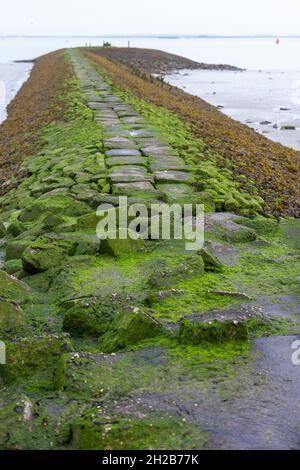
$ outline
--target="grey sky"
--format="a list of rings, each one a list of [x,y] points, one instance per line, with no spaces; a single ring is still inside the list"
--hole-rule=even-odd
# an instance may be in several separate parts
[[[287,35],[292,34],[300,34],[300,0],[294,0],[118,0],[0,0],[0,35],[22,34],[27,35],[91,35],[128,34],[170,34],[174,33],[187,34],[222,34],[226,35],[269,34]]]

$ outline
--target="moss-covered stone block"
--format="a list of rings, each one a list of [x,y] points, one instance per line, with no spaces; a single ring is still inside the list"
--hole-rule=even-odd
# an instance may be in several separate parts
[[[124,300],[118,296],[114,297],[108,296],[107,298],[103,297],[91,297],[67,300],[61,303],[61,310],[64,315],[63,326],[64,331],[66,331],[77,337],[91,336],[98,337],[105,333],[116,314],[124,309]]]
[[[121,350],[133,344],[135,344],[147,338],[151,338],[163,333],[164,330],[162,324],[149,313],[139,308],[132,308],[131,311],[124,312],[116,315],[111,326],[104,335],[100,338],[100,346],[103,351],[109,353]]]
[[[8,225],[7,230],[7,235],[12,235],[10,236],[16,237],[20,235],[27,230],[24,224],[18,220],[14,220]]]
[[[136,450],[159,449],[165,448],[173,450],[183,449],[198,449],[203,447],[206,440],[204,432],[200,429],[192,424],[184,422],[180,419],[170,413],[156,412],[145,414],[138,418],[134,415],[108,417],[103,415],[96,407],[76,417],[73,421],[71,426],[72,432],[72,448],[80,450],[100,450],[104,449],[117,450]]]
[[[200,251],[199,253],[204,261],[205,269],[207,271],[219,272],[224,270],[225,269],[225,265],[220,261],[218,257],[213,254],[212,252],[205,247],[203,247]]]
[[[96,234],[94,234],[76,233],[75,231],[73,240],[75,240],[77,244],[75,254],[78,255],[94,255],[99,252],[100,242]]]
[[[0,237],[3,238],[6,236],[6,229],[3,223],[1,221],[0,224]]]
[[[3,378],[5,383],[9,384],[15,381],[21,381],[32,378],[33,374],[38,373],[45,375],[47,379],[48,386],[53,386],[54,373],[61,355],[66,352],[70,352],[74,349],[68,336],[64,335],[46,335],[44,336],[38,336],[22,338],[12,342],[6,342],[6,364],[0,367],[0,374]]]
[[[188,256],[179,256],[169,259],[165,259],[161,260],[158,267],[157,267],[149,278],[149,283],[151,287],[159,290],[172,287],[180,281],[189,277],[202,276],[205,270],[203,258],[199,255],[192,255]]]
[[[253,241],[257,239],[257,234],[253,229],[246,227],[240,225],[234,222],[230,221],[226,221],[221,225],[216,225],[210,231],[213,235],[222,240],[233,243],[245,243]]]
[[[279,222],[278,220],[274,218],[270,218],[259,216],[258,216],[254,218],[250,218],[242,217],[237,219],[236,222],[237,223],[241,225],[249,228],[255,231],[257,234],[262,235],[267,235],[276,233],[279,227]]]
[[[0,334],[10,333],[15,334],[21,331],[25,325],[25,321],[24,314],[22,309],[18,303],[13,301],[3,299],[2,300],[0,296]]]
[[[28,222],[32,221],[37,220],[40,216],[50,212],[60,217],[64,215],[77,216],[82,215],[89,212],[89,206],[84,203],[67,196],[63,196],[55,194],[51,197],[42,197],[22,210],[19,216],[19,220],[22,222]]]
[[[237,200],[236,200],[232,197],[228,197],[230,198],[225,199],[224,203],[224,207],[225,211],[232,212],[237,212],[239,208],[239,204]]]
[[[120,381],[120,374],[113,370],[113,366],[116,361],[114,357],[99,353],[74,352],[63,354],[61,357],[56,368],[54,381],[56,390],[60,390],[72,396],[82,397],[90,399],[99,399],[109,394],[113,395],[116,387],[119,393],[124,386]],[[134,389],[134,382],[132,379],[125,389]]]
[[[91,213],[78,217],[77,222],[77,226],[78,230],[87,230],[85,231],[93,230],[96,234],[96,231],[97,225],[99,221],[99,217],[97,216],[96,211]]]
[[[131,253],[142,252],[145,248],[145,242],[142,237],[135,239],[131,238],[131,235],[126,235],[126,229],[120,229],[115,232],[111,232],[107,234],[107,239],[100,239],[100,253],[105,254],[116,257],[116,258],[129,255]],[[120,236],[127,236],[127,238],[120,238]]]
[[[7,273],[12,275],[18,273],[22,271],[23,267],[22,260],[20,259],[12,259],[7,261],[6,261],[4,265],[4,268]]]
[[[64,218],[61,216],[57,214],[55,214],[51,212],[47,212],[41,216],[39,221],[44,227],[48,229],[52,229],[59,226],[60,225],[64,222]]]
[[[24,240],[20,239],[22,240],[15,240],[11,241],[7,244],[6,251],[6,261],[20,259],[22,258],[23,253],[28,246],[32,243],[30,240]]]
[[[59,266],[64,258],[67,256],[71,256],[75,254],[77,244],[76,241],[68,238],[59,238],[47,236],[42,236],[32,243],[24,250],[22,257],[23,266],[24,270],[30,274],[33,274],[45,271],[53,267]]]
[[[179,335],[179,341],[184,344],[200,345],[203,343],[220,343],[228,341],[244,341],[248,339],[248,332],[247,323],[229,320],[222,321],[214,320],[206,323],[204,322],[193,321],[186,319],[182,319],[180,324]]]
[[[19,303],[25,301],[30,297],[31,291],[30,287],[26,283],[19,280],[14,277],[3,271],[0,271],[0,298],[7,299],[15,301]]]

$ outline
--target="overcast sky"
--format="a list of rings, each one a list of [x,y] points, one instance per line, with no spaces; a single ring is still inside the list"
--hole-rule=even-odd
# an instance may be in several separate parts
[[[300,0],[0,0],[0,35],[99,35],[122,34],[200,34],[239,35],[264,34],[284,35],[293,34],[300,35]]]

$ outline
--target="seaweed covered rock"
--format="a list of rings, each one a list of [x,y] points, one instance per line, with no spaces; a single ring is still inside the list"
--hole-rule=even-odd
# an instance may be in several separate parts
[[[255,231],[257,234],[262,235],[275,234],[279,227],[279,223],[278,219],[270,217],[269,218],[260,216],[258,216],[254,218],[248,218],[242,217],[237,219],[236,222],[237,223],[245,227],[247,227]]]
[[[204,262],[205,270],[207,271],[211,271],[216,272],[224,270],[225,266],[218,258],[218,257],[213,254],[207,247],[203,247],[200,251],[199,253],[201,256]]]
[[[159,265],[152,274],[149,279],[149,283],[152,288],[159,289],[164,289],[168,287],[172,287],[181,280],[188,277],[193,276],[200,276],[204,274],[204,262],[202,256],[198,255],[194,255],[190,256],[178,256],[171,259],[165,259],[160,261]]]
[[[51,447],[47,433],[48,429],[45,425],[45,415],[40,405],[34,400],[26,394],[22,393],[14,393],[2,396],[2,401],[0,409],[0,450],[19,450],[50,449]]]
[[[123,239],[119,237],[124,230],[120,229],[115,233],[113,232],[107,235],[107,238],[100,241],[100,253],[109,255],[117,258],[119,257],[129,255],[127,254],[143,251],[145,248],[145,242],[142,237],[134,238],[129,235],[125,235]]]
[[[88,205],[84,203],[67,196],[63,196],[54,194],[52,197],[42,197],[37,200],[33,203],[25,207],[21,212],[18,219],[22,222],[28,222],[36,220],[41,216],[49,212],[59,216],[65,215],[76,216],[82,215],[89,212],[90,210]]]
[[[105,416],[95,407],[91,407],[72,420],[71,424],[72,434],[72,448],[79,450],[99,450],[103,449],[118,450],[138,450],[157,449],[163,446],[168,449],[181,449],[194,448],[195,442],[197,442],[197,448],[202,448],[206,439],[204,432],[198,427],[190,423],[186,423],[174,415],[169,412],[156,412],[144,413],[137,417],[136,414]],[[176,433],[172,432],[176,429]]]
[[[103,352],[114,352],[125,348],[130,345],[135,344],[147,338],[151,338],[163,333],[164,330],[162,324],[149,313],[136,307],[131,309],[126,312],[120,313],[116,315],[108,330],[100,339],[100,346]]]
[[[251,228],[241,225],[241,221],[246,219],[243,217],[238,217],[237,215],[229,213],[217,213],[213,214],[205,214],[205,226],[206,234],[209,234],[211,237],[233,243],[241,243],[250,242],[256,240],[257,236],[256,232]]]
[[[26,228],[24,223],[20,222],[20,220],[13,220],[11,221],[10,221],[8,226],[7,229],[6,234],[11,236],[16,237],[22,234],[26,231]]]
[[[23,266],[24,270],[30,274],[33,274],[45,271],[60,264],[65,256],[70,256],[75,254],[76,248],[76,241],[65,238],[59,238],[47,236],[42,236],[28,246],[23,253],[22,258]]]
[[[236,341],[248,339],[248,331],[245,323],[226,320],[222,322],[221,321],[215,320],[208,322],[199,322],[182,319],[180,326],[179,337],[179,341],[184,344],[191,344],[195,345],[205,343],[217,343],[234,340]]]
[[[4,265],[4,268],[7,273],[12,275],[18,273],[22,271],[23,267],[22,260],[20,259],[12,259],[7,261],[6,261]]]
[[[14,240],[9,242],[6,247],[6,261],[13,260],[21,259],[24,251],[30,245],[31,241],[30,240],[26,240],[20,239],[22,240]]]
[[[24,328],[25,322],[24,314],[22,309],[18,303],[14,301],[3,299],[2,300],[0,296],[0,334],[10,333],[14,334],[19,333]]]
[[[0,295],[2,299],[12,300],[19,303],[25,301],[30,297],[31,289],[26,283],[19,280],[14,277],[3,271],[0,271]]]
[[[3,238],[6,236],[6,229],[3,223],[1,221],[0,224],[0,237]]]
[[[6,342],[6,364],[0,367],[0,374],[6,383],[10,383],[14,381],[21,381],[32,378],[33,374],[39,374],[45,382],[45,386],[52,389],[53,385],[54,372],[61,354],[73,350],[72,344],[68,336],[64,335],[46,335],[42,336],[38,336],[22,338],[15,341],[10,341]]]
[[[238,304],[223,310],[215,310],[208,312],[202,312],[189,315],[181,319],[179,331],[179,342],[186,344],[219,343],[229,341],[246,341],[248,338],[248,323],[253,320],[264,321],[265,318],[259,308],[250,304]]]
[[[105,333],[109,327],[115,315],[124,310],[126,300],[121,296],[93,297],[80,298],[67,300],[61,303],[61,310],[64,315],[63,326],[64,331],[66,331],[77,337],[91,336],[98,337]]]

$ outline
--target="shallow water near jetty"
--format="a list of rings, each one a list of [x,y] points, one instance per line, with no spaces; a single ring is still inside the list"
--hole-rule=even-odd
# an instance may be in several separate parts
[[[6,63],[0,63],[0,123],[6,119],[7,115],[6,111],[6,107],[16,94],[28,77],[33,64],[29,63],[19,63],[10,62]]]
[[[202,398],[201,407],[191,410],[196,420],[208,434],[207,448],[244,450],[269,449],[283,450],[299,449],[300,443],[300,430],[299,426],[300,412],[300,367],[292,364],[292,343],[300,338],[296,336],[279,336],[255,340],[253,344],[253,353],[247,364],[237,365],[238,377],[224,383],[212,393]]]
[[[197,70],[193,71],[185,70],[172,75],[166,75],[165,80],[189,93],[198,96],[212,104],[219,107],[220,111],[237,120],[251,127],[273,141],[278,142],[300,151],[300,71],[254,71],[234,72],[222,71],[224,72]],[[296,128],[292,130],[282,129],[287,125]]]

